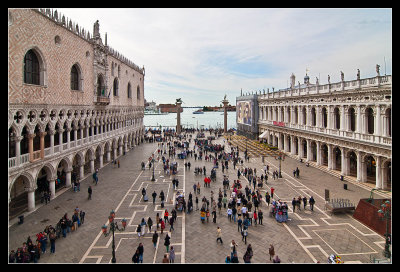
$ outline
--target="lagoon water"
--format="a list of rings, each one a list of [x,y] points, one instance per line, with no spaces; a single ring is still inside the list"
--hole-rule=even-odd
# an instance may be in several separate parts
[[[182,127],[187,128],[220,128],[224,129],[224,117],[223,112],[204,112],[204,114],[193,114],[194,111],[198,110],[198,108],[183,108],[183,112],[180,113],[181,119],[181,123]],[[176,127],[177,122],[176,118],[178,113],[170,113],[165,115],[144,115],[143,121],[145,126],[153,126],[158,127],[162,124],[162,127]],[[236,128],[236,112],[227,111],[227,129]]]

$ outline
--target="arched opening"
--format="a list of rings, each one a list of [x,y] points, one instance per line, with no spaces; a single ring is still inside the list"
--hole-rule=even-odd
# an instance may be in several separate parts
[[[392,176],[391,165],[391,161],[389,160],[383,164],[383,189],[389,191],[391,191],[391,184]]]
[[[96,156],[94,163],[94,169],[99,169],[100,167],[101,147],[99,146],[101,145],[97,146],[95,153],[95,158]]]
[[[328,166],[328,148],[326,144],[322,144],[321,147],[321,165]]]
[[[292,149],[290,137],[288,134],[286,137],[288,145],[287,148],[288,152],[291,152],[291,147]]]
[[[298,139],[296,136],[294,139],[294,146],[293,147],[295,151],[295,154],[298,155]]]
[[[81,72],[78,65],[76,64],[74,64],[71,69],[71,90],[82,90],[81,85]]]
[[[357,177],[357,156],[354,151],[350,151],[348,154],[349,162],[349,176],[352,176]]]
[[[84,178],[80,176],[80,165],[82,164],[82,160],[80,155],[76,154],[73,159],[72,162],[72,166],[71,181],[73,182],[79,179]]]
[[[296,106],[294,109],[294,124],[298,124],[298,109]]]
[[[356,116],[354,107],[350,107],[349,110],[349,121],[348,119],[350,126],[350,131],[354,132],[356,129]]]
[[[366,110],[367,132],[369,134],[373,134],[374,132],[374,112],[372,108],[370,107],[369,106]]]
[[[18,216],[28,210],[28,195],[27,188],[29,188],[29,179],[24,175],[19,175],[15,180],[13,184],[10,192],[9,213],[9,219],[12,219]]]
[[[311,156],[310,160],[312,161],[316,161],[317,155],[317,153],[316,142],[312,141],[310,145],[311,147]]]
[[[312,121],[311,125],[314,126],[316,126],[316,110],[314,106],[311,110],[311,115]]]
[[[66,171],[68,168],[68,164],[66,160],[64,159],[62,159],[59,163],[57,167],[57,181],[55,185],[55,188],[56,192],[60,189],[65,187],[66,183]]]
[[[137,99],[138,101],[141,100],[140,88],[141,87],[137,86]]]
[[[333,150],[334,159],[333,170],[336,170],[341,171],[341,166],[342,168],[341,161],[341,152],[340,148],[336,147],[334,147]]]
[[[322,109],[322,127],[325,128],[327,127],[327,110],[324,106]]]
[[[302,122],[303,120],[302,125],[306,125],[307,119],[307,111],[305,107],[303,107],[302,112],[302,116],[303,114],[302,118],[303,116],[302,120]]]
[[[37,187],[35,191],[35,202],[36,204],[40,202],[43,203],[43,198],[44,192],[46,192],[50,194],[50,179],[52,178],[51,169],[48,168],[48,166],[44,166],[39,170],[36,181]]]
[[[340,112],[338,107],[337,106],[334,110],[334,129],[340,129]]]
[[[24,126],[24,127],[21,133],[21,136],[23,136],[23,138],[20,143],[20,149],[21,155],[28,153],[29,153],[29,142],[28,135],[29,133],[27,127],[28,126]]]
[[[124,148],[119,149],[121,148],[119,147],[123,145],[121,136],[118,140],[117,151],[118,156],[121,156],[123,152],[124,151],[120,150]]]
[[[48,123],[45,128],[46,135],[44,137],[44,147],[45,149],[50,147],[51,143],[50,142],[50,136],[51,138],[50,131],[50,124]]]
[[[366,156],[364,160],[366,169],[366,180],[368,183],[372,183],[375,184],[376,182],[376,162],[373,156],[369,155],[367,156]]]
[[[303,155],[303,158],[306,158],[307,156],[307,144],[306,140],[302,140]]]
[[[36,53],[31,49],[25,54],[24,61],[24,83],[30,84],[39,85],[41,84],[40,75],[40,62],[38,57]]]
[[[104,146],[103,159],[103,164],[106,162],[108,162],[107,157],[108,150],[109,152],[110,150],[110,146],[109,142],[106,142]]]
[[[92,159],[92,154],[93,156],[91,149],[88,149],[85,155],[84,162],[84,176],[85,176],[91,173],[90,160],[91,157]]]
[[[127,96],[128,98],[132,98],[131,84],[129,83],[128,82],[127,91]]]

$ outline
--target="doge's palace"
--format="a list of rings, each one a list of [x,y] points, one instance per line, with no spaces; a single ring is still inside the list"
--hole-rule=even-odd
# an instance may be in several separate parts
[[[33,211],[44,191],[49,190],[52,198],[70,186],[72,181],[83,179],[108,162],[117,158],[143,141],[144,131],[143,119],[144,113],[144,83],[145,69],[139,67],[107,44],[107,33],[104,40],[100,37],[100,25],[98,21],[94,22],[92,34],[53,9],[8,9],[8,106],[9,149],[8,172],[9,217],[14,217],[26,211]]]
[[[342,177],[353,177],[360,185],[364,184],[374,188],[391,191],[391,163],[392,129],[391,125],[392,89],[392,75],[380,75],[380,65],[376,65],[376,76],[371,78],[360,78],[360,70],[355,73],[357,79],[346,81],[342,72],[340,82],[331,83],[328,75],[328,84],[320,85],[317,79],[315,84],[311,84],[308,75],[304,79],[304,84],[296,83],[293,73],[290,79],[291,84],[289,88],[270,93],[258,94],[259,113],[258,124],[260,138],[269,144],[276,147],[290,156],[306,162],[312,163],[318,167],[324,167],[333,174],[336,170]]]

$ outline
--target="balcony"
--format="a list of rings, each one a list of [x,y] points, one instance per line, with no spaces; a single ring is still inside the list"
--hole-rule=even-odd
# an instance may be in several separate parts
[[[110,98],[103,96],[94,96],[94,104],[97,105],[109,105],[110,103]]]

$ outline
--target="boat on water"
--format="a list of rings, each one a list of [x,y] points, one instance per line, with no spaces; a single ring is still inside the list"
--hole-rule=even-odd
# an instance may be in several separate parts
[[[203,110],[201,109],[198,110],[193,112],[193,114],[204,114]]]

